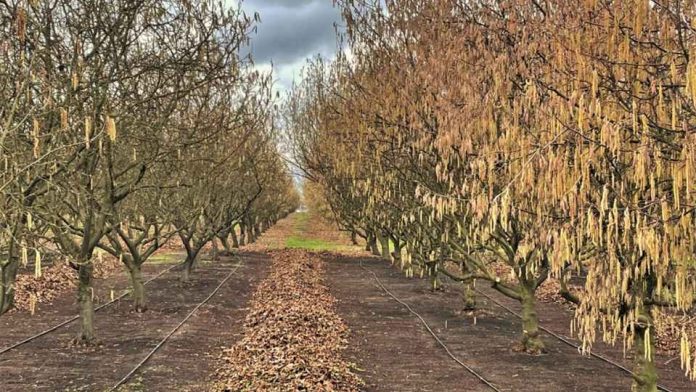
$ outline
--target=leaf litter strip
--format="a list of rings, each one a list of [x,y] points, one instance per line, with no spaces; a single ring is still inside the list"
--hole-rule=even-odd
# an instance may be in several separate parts
[[[115,391],[121,386],[128,382],[137,371],[142,368],[145,364],[179,329],[204,305],[212,298],[235,273],[243,263],[242,263],[241,259],[238,263],[222,281],[217,286],[210,294],[193,309],[187,315],[179,324],[175,327],[161,340],[158,343],[143,359],[120,380],[109,389],[110,392]]]
[[[36,334],[26,338],[10,346],[0,349],[0,355],[1,355],[16,348],[39,338],[55,331],[71,323],[79,318],[79,314],[56,325]],[[128,290],[108,302],[96,307],[94,311],[96,312],[119,301],[128,295]],[[162,271],[153,277],[142,284],[146,285],[180,265],[176,264]]]
[[[477,378],[486,385],[496,392],[502,392],[493,383],[485,378],[478,372],[457,358],[437,335],[432,329],[422,316],[415,311],[406,303],[401,300],[388,290],[374,272],[363,266],[362,259],[360,262],[360,267],[364,270],[372,274],[374,278],[383,291],[389,295],[394,300],[404,306],[407,310],[418,318],[426,329],[433,337],[439,345],[443,348],[450,358],[451,358],[466,370]]]

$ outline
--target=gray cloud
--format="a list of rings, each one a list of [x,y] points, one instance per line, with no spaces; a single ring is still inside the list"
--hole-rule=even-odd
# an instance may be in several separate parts
[[[334,8],[331,0],[247,0],[242,3],[242,7],[248,14],[259,13],[261,21],[257,29],[257,33],[252,35],[250,49],[256,63],[262,66],[267,66],[270,62],[274,64],[276,78],[282,88],[287,88],[292,84],[292,75],[299,75],[299,71],[304,63],[304,59],[319,54],[329,58],[334,57],[336,50],[336,41],[334,24],[340,21],[340,13],[338,9]]]

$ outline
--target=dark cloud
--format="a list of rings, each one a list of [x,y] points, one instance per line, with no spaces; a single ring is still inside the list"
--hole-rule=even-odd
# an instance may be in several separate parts
[[[241,5],[248,15],[258,11],[262,21],[258,26],[256,34],[252,35],[250,49],[257,64],[267,64],[272,62],[276,69],[276,75],[280,77],[280,83],[287,88],[292,81],[287,79],[290,75],[297,74],[305,59],[318,54],[332,58],[336,51],[335,23],[340,22],[340,13],[338,9],[334,8],[331,0],[246,0]]]

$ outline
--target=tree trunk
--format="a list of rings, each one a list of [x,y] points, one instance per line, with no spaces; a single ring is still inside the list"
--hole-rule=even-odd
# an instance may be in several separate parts
[[[468,311],[476,309],[476,298],[474,289],[473,284],[465,284],[463,295],[464,303],[464,310]]]
[[[658,376],[654,360],[654,338],[652,316],[648,307],[643,307],[639,312],[639,322],[636,326],[635,330],[634,347],[635,358],[634,361],[634,377],[632,390],[636,392],[656,392]]]
[[[350,234],[351,242],[352,244],[357,246],[358,244],[357,238],[357,234],[353,231],[352,230]]]
[[[401,266],[401,246],[400,242],[396,239],[392,238],[394,249],[391,255],[393,263],[397,264],[397,265]]]
[[[88,345],[93,344],[95,339],[94,326],[94,316],[93,293],[92,281],[93,273],[93,263],[89,260],[80,260],[78,263],[78,298],[80,321],[80,331],[76,341],[77,344]]]
[[[9,256],[6,264],[0,268],[0,315],[4,314],[13,306],[14,300],[14,284],[19,264],[19,258]]]
[[[535,298],[534,293],[534,289],[522,283],[520,285],[520,291],[522,310],[523,334],[521,343],[523,351],[534,354],[537,354],[545,351],[545,346],[540,336],[538,317],[536,310]]]
[[[244,224],[242,222],[240,225],[240,230],[239,245],[241,246],[245,246],[246,244],[246,228]]]
[[[238,248],[240,247],[240,243],[236,233],[236,229],[233,227],[230,233],[232,240],[232,244],[233,248]]]
[[[366,250],[370,251],[373,255],[377,256],[381,255],[378,248],[377,243],[377,239],[375,235],[371,233],[368,236],[367,245]]]
[[[431,289],[433,292],[441,289],[442,288],[442,284],[439,278],[439,274],[437,270],[437,263],[433,262],[434,263],[428,263],[428,273],[430,280],[430,285]]]
[[[211,242],[212,242],[211,258],[214,262],[215,261],[219,260],[219,250],[217,245],[217,241],[215,237],[213,237]]]
[[[258,224],[254,224],[256,225],[253,225],[254,237],[254,242],[260,237],[261,233],[260,229]]]
[[[135,312],[141,313],[145,312],[147,308],[145,296],[145,291],[142,274],[142,266],[136,263],[131,263],[128,267],[131,282],[132,290],[133,308]]]
[[[389,241],[388,237],[382,234],[378,234],[377,236],[379,241],[381,252],[381,256],[389,261],[390,257],[390,250]]]
[[[187,256],[182,269],[181,281],[185,283],[189,282],[192,271],[193,270],[198,251],[187,251]]]
[[[225,254],[229,255],[230,254],[232,253],[232,249],[230,247],[229,242],[226,235],[223,235],[218,237],[223,247]]]

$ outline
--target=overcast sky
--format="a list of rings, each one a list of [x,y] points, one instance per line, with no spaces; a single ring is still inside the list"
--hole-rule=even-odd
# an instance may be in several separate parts
[[[333,5],[332,0],[244,0],[241,7],[251,16],[255,11],[260,14],[261,22],[258,26],[258,32],[251,37],[251,49],[256,65],[263,69],[268,69],[272,62],[274,69],[274,76],[277,89],[282,92],[290,87],[294,78],[299,78],[301,69],[307,58],[320,54],[328,58],[333,58],[336,52],[335,23],[340,23],[340,13]]]

